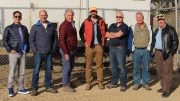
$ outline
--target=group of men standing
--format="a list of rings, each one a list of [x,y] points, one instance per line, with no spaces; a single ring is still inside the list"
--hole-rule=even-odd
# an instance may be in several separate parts
[[[95,61],[97,70],[97,82],[99,89],[104,89],[103,80],[103,48],[106,42],[106,39],[109,39],[109,50],[111,73],[111,82],[105,87],[110,89],[118,87],[118,82],[120,78],[121,84],[120,92],[121,90],[123,92],[127,90],[127,72],[125,64],[126,62],[127,45],[130,44],[132,45],[133,63],[134,66],[133,71],[133,79],[134,83],[133,90],[138,90],[141,84],[146,90],[151,90],[149,85],[150,81],[149,68],[150,58],[150,54],[154,54],[155,56],[157,70],[159,78],[161,81],[161,89],[158,90],[158,92],[162,92],[162,97],[168,97],[170,94],[170,89],[172,80],[173,62],[173,57],[176,52],[178,48],[179,43],[177,34],[174,28],[165,22],[165,17],[161,14],[157,16],[159,28],[157,28],[153,34],[150,27],[144,22],[144,17],[142,12],[137,12],[135,16],[137,23],[131,27],[133,33],[129,43],[128,40],[129,33],[129,29],[128,25],[123,22],[124,16],[123,11],[117,11],[116,16],[116,23],[111,24],[109,28],[106,27],[106,24],[103,18],[97,15],[98,12],[95,6],[89,9],[90,14],[87,19],[85,19],[81,26],[79,33],[80,38],[84,43],[85,48],[86,64],[85,76],[86,80],[86,85],[85,90],[89,90],[93,88],[92,83],[93,79],[92,74],[93,61]],[[46,10],[39,10],[39,21],[31,27],[30,34],[28,34],[27,28],[21,24],[22,16],[21,12],[17,11],[13,12],[13,17],[14,23],[11,25],[6,27],[4,33],[3,40],[4,46],[9,53],[9,71],[8,84],[9,96],[14,96],[14,84],[16,65],[20,66],[19,67],[18,89],[18,93],[23,94],[28,94],[29,92],[24,87],[24,82],[25,60],[26,53],[29,52],[29,45],[34,55],[34,68],[32,76],[32,91],[31,95],[35,97],[38,93],[38,84],[40,68],[43,61],[45,65],[45,87],[47,92],[57,93],[57,90],[53,88],[51,83],[52,81],[52,54],[56,45],[55,42],[57,39],[55,34],[57,33],[55,28],[52,23],[47,20],[48,15]],[[59,31],[59,50],[62,58],[63,66],[62,70],[63,90],[69,92],[77,92],[72,86],[74,85],[70,81],[71,72],[74,66],[75,52],[77,48],[77,31],[75,25],[74,17],[74,13],[72,9],[67,9],[64,14],[65,20],[60,24]],[[140,70],[142,66],[142,71]]]

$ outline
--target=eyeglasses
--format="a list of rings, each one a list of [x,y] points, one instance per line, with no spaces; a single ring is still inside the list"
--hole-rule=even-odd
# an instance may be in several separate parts
[[[116,18],[125,18],[121,16],[120,16],[116,16]]]
[[[14,16],[14,18],[21,18],[21,16]]]
[[[157,16],[157,18],[163,18],[165,16]]]

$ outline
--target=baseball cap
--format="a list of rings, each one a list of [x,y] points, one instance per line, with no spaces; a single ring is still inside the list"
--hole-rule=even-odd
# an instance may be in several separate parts
[[[157,14],[157,20],[165,20],[165,16],[163,14],[159,14],[158,16]]]

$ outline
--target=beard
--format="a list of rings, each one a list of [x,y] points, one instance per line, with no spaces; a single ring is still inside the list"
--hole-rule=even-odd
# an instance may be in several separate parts
[[[91,14],[92,19],[93,18],[96,18],[98,16],[95,14]]]

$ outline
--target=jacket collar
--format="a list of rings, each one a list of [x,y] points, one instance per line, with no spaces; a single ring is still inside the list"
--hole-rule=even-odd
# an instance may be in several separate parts
[[[37,26],[42,26],[41,22],[40,21],[39,19],[36,23]],[[52,24],[52,23],[48,21],[47,22],[47,26],[53,25]]]
[[[13,23],[12,26],[17,27],[21,27],[22,26],[21,22],[20,24],[17,24]]]
[[[74,19],[72,22],[70,22],[65,19],[64,21],[68,23],[75,23]]]

